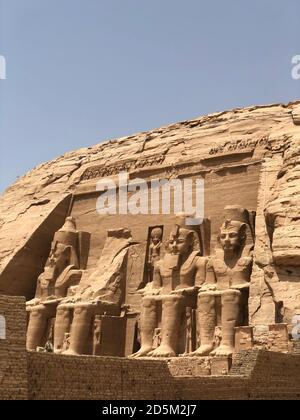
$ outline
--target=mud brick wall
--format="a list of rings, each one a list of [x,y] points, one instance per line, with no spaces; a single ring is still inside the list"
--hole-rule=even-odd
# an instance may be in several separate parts
[[[167,361],[161,360],[133,360],[122,358],[98,357],[77,357],[39,353],[28,353],[29,363],[29,399],[87,399],[104,400],[108,399],[141,400],[154,400],[209,399],[248,399],[247,388],[248,382],[246,378],[223,377],[174,377],[170,372]]]
[[[249,399],[249,378],[222,376],[212,376],[210,377],[188,378],[189,377],[181,378],[174,378],[175,385],[180,391],[180,399],[185,400],[245,400]]]
[[[252,373],[255,366],[256,365],[258,356],[260,352],[259,350],[244,350],[235,355],[233,364],[230,370],[230,371],[229,375],[240,376],[245,376],[249,377]]]
[[[89,399],[104,400],[108,399],[153,400],[175,399],[182,400],[229,399],[233,400],[260,399],[300,399],[300,356],[281,354],[265,351],[242,351],[236,358],[228,376],[176,377],[171,375],[170,368],[165,360],[133,360],[122,358],[100,357],[77,357],[36,353],[28,353],[29,399]]]
[[[25,348],[26,315],[25,308],[25,299],[21,297],[0,296],[0,316],[5,317],[5,339],[0,339],[0,399],[27,399],[27,356]]]
[[[123,358],[101,357],[84,356],[78,357],[33,352],[28,354],[29,399],[94,399],[98,400],[113,399],[167,399],[176,397],[176,391],[173,386],[173,378],[170,374],[167,365],[164,361],[142,360],[131,360]]]
[[[256,362],[251,377],[251,397],[255,399],[300,399],[300,356],[296,354],[287,354],[265,351],[259,351],[257,357]]]

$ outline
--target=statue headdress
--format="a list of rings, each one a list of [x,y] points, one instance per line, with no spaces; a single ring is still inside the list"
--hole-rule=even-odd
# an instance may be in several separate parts
[[[171,235],[175,236],[175,237],[179,235],[179,231],[182,231],[186,233],[188,237],[191,237],[193,245],[193,250],[195,251],[199,251],[200,249],[200,243],[198,234],[197,230],[197,226],[189,225],[186,224],[186,219],[190,216],[183,212],[181,213],[176,214],[176,223],[174,227],[171,232]]]
[[[253,241],[254,243],[254,220],[255,218],[254,213],[249,213],[248,210],[238,205],[231,205],[225,207],[224,212],[224,221],[220,229],[228,229],[231,227],[240,229],[245,228],[245,236],[246,234],[246,230],[249,229]]]
[[[229,228],[230,226],[237,227],[242,227],[242,225],[249,225],[249,213],[247,210],[240,206],[236,205],[231,205],[233,206],[226,206],[224,210],[224,221],[222,227]]]
[[[78,259],[77,255],[78,247],[78,232],[76,229],[76,223],[74,217],[67,217],[63,226],[55,233],[53,241],[54,244],[60,243],[66,246],[71,246],[71,260],[74,265],[78,267]]]

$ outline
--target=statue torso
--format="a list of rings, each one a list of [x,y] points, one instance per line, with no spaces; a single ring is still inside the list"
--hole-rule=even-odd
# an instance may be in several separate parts
[[[239,258],[234,261],[232,265],[227,265],[224,259],[224,252],[220,249],[216,250],[215,254],[210,260],[208,264],[208,270],[213,270],[217,282],[217,286],[219,290],[225,290],[231,287],[245,285],[246,288],[249,284],[253,259],[251,252],[252,247],[248,246],[245,246]]]
[[[162,293],[168,293],[180,286],[182,288],[186,287],[190,287],[194,286],[195,280],[196,267],[196,263],[197,259],[202,257],[198,257],[198,251],[196,251],[191,253],[184,263],[180,265],[180,260],[177,256],[173,256],[167,253],[162,260],[158,261],[157,265],[159,269],[162,281]]]

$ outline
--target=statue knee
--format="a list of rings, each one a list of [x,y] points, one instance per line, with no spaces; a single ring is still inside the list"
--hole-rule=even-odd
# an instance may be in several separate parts
[[[71,315],[71,308],[62,305],[57,307],[56,316],[56,323],[63,322],[65,321],[63,320],[69,320]]]
[[[66,314],[67,312],[68,314],[69,308],[66,307],[61,305],[62,306],[58,306],[57,309],[57,316],[62,316]]]
[[[208,292],[198,293],[198,305],[214,304],[215,300],[215,296],[212,294]]]
[[[222,305],[231,304],[236,304],[240,303],[242,298],[242,294],[241,291],[233,289],[231,290],[227,290],[222,293],[221,297]]]
[[[92,305],[83,304],[79,304],[74,306],[74,317],[78,318],[83,318],[92,316],[93,309]]]
[[[30,320],[36,320],[36,321],[44,319],[46,316],[47,310],[46,312],[46,307],[43,305],[40,305],[36,306],[30,310],[29,311],[30,315]]]
[[[150,308],[155,306],[156,305],[156,301],[154,297],[148,296],[146,296],[142,298],[142,306],[145,308]]]
[[[184,305],[185,300],[183,296],[178,295],[174,294],[175,295],[165,295],[162,299],[162,303],[164,308],[172,308],[183,307]]]

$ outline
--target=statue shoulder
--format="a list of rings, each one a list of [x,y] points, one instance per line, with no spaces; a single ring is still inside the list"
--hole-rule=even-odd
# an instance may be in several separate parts
[[[209,256],[208,259],[207,267],[209,268],[213,268],[215,264],[219,262],[219,263],[224,261],[224,252],[222,249],[218,248],[217,247],[214,251],[214,254]]]
[[[203,256],[197,255],[195,259],[195,263],[197,268],[199,268],[206,267],[208,263],[209,259],[209,257],[205,256]]]
[[[253,260],[254,250],[254,245],[246,245],[243,250],[240,260],[241,262],[243,261],[245,263],[249,263]]]
[[[244,247],[242,255],[245,257],[253,257],[254,245],[252,244],[247,244],[249,245],[245,245],[245,247]]]
[[[213,270],[214,264],[214,258],[211,256],[209,256],[207,260],[206,266],[207,270]]]
[[[162,263],[163,265],[163,260],[161,259],[157,260],[154,263],[153,267],[155,272],[159,272],[161,271]]]

